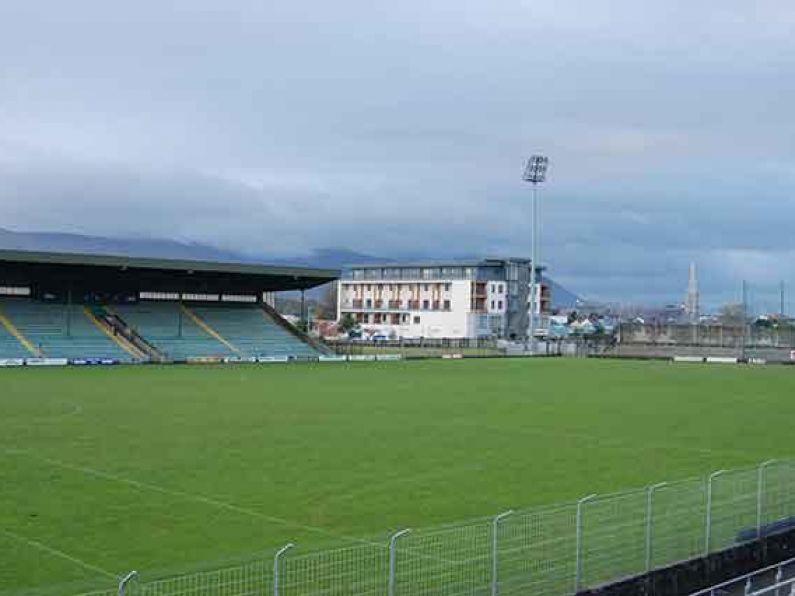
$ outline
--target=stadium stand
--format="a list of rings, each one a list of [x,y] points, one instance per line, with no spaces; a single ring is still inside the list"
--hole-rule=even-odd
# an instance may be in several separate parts
[[[211,306],[193,307],[192,311],[213,330],[224,339],[234,346],[239,354],[245,356],[315,356],[319,353],[315,348],[282,327],[264,309],[254,306],[241,306],[235,307],[220,307]]]
[[[696,592],[692,592],[688,596],[745,596],[751,594],[755,595],[784,596],[795,592],[795,559],[791,558],[780,562],[736,577]]]
[[[37,355],[26,348],[8,329],[12,325],[2,311],[2,304],[0,304],[0,358],[9,359],[16,359],[29,357]]]
[[[171,302],[158,303],[154,302],[143,302],[138,304],[120,305],[108,310],[117,315],[136,332],[161,351],[164,355],[173,360],[181,360],[189,358],[237,356],[237,354],[230,346],[225,344],[202,328],[179,304]]]
[[[6,354],[4,341],[2,356],[6,358],[27,357],[38,355],[54,358],[103,358],[124,361],[131,361],[134,355],[126,351],[103,330],[88,310],[79,305],[51,304],[18,299],[0,301],[0,308],[6,318],[29,344],[35,349],[36,354],[31,354],[18,339],[16,343],[23,351],[21,356],[18,348],[13,356],[10,349]]]
[[[119,361],[215,361],[230,358],[300,359],[316,357],[325,350],[283,319],[270,305],[277,291],[303,291],[338,279],[340,272],[333,270],[239,262],[220,262],[88,254],[41,252],[0,249],[0,360],[11,367],[24,358],[27,364],[62,364],[62,359],[79,364],[104,364]]]

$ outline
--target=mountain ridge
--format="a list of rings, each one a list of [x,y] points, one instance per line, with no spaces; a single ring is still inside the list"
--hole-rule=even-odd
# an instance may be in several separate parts
[[[253,256],[200,243],[178,241],[169,239],[127,238],[116,238],[60,232],[19,232],[0,227],[0,249],[16,250],[64,252],[80,254],[104,254],[133,257],[177,259],[301,266],[334,269],[341,269],[353,263],[360,264],[397,262],[401,260],[424,260],[422,255],[402,255],[392,258],[368,255],[340,247],[331,247],[316,249],[306,256],[267,258],[263,256]],[[575,307],[580,298],[556,283],[553,279],[544,277],[552,289],[553,306],[557,308]]]

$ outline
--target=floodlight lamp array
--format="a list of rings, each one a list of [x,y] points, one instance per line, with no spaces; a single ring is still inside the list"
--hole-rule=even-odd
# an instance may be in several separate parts
[[[532,155],[528,161],[523,175],[523,179],[534,184],[538,184],[545,181],[549,160],[547,156],[541,155]]]

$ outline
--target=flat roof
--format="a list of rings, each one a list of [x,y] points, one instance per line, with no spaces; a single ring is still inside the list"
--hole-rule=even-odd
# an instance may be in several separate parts
[[[423,261],[410,261],[402,262],[398,261],[377,263],[355,264],[345,265],[345,270],[356,269],[395,268],[419,268],[442,267],[477,267],[500,266],[507,262],[530,263],[531,259],[522,257],[487,257],[478,259],[474,258],[466,259],[431,260]]]
[[[81,253],[32,251],[0,249],[0,263],[5,262],[20,264],[55,265],[86,267],[102,267],[120,270],[142,270],[168,272],[199,273],[261,277],[281,277],[296,281],[300,280],[310,287],[338,279],[341,271],[335,269],[315,268],[239,262],[217,262],[213,261],[136,257],[117,255]]]

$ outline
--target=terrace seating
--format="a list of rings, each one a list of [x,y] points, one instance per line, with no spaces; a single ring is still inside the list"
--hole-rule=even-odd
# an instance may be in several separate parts
[[[92,316],[112,313],[169,359],[174,361],[206,357],[311,357],[319,355],[317,350],[284,327],[259,305],[203,305],[186,308],[175,302],[148,302],[102,307],[37,302],[25,299],[2,299],[0,303],[0,310],[43,357],[76,359],[93,358],[110,358],[129,362],[134,358],[99,327]],[[0,324],[0,358],[28,358],[37,356]]]
[[[241,356],[286,356],[301,357],[319,355],[315,349],[281,326],[264,310],[258,306],[250,305],[222,306],[203,306],[190,307],[192,311],[210,327],[238,349]]]
[[[15,359],[31,357],[32,355],[16,338],[7,331],[3,325],[0,325],[0,359]]]
[[[0,301],[0,309],[28,341],[45,357],[58,358],[106,358],[129,362],[133,358],[95,325],[81,305],[68,306],[64,304],[35,302],[28,300],[10,299]],[[34,356],[3,329],[0,335],[0,357],[17,358]],[[11,338],[13,342],[2,339],[3,335]]]
[[[238,354],[197,325],[187,313],[183,312],[179,304],[172,302],[140,302],[142,303],[114,306],[108,309],[119,316],[134,330],[169,358],[173,360],[184,360],[189,358],[238,356]]]

